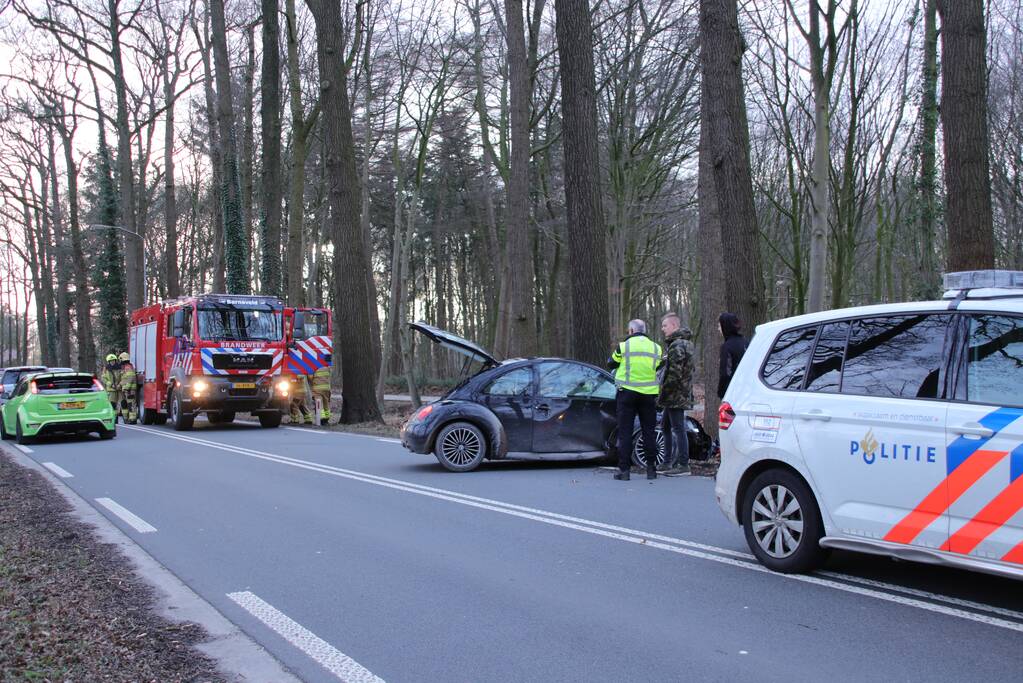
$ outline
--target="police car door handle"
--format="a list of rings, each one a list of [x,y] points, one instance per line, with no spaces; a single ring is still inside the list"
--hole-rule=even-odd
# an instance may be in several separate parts
[[[796,418],[807,420],[830,421],[831,415],[819,409],[813,409],[806,412],[796,414]]]
[[[978,423],[967,423],[967,424],[949,427],[952,432],[963,436],[970,436],[984,438],[991,438],[994,434],[993,430],[982,426]]]

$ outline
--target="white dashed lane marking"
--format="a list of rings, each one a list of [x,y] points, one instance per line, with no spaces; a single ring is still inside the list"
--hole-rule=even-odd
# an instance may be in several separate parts
[[[15,447],[24,453],[29,454],[33,453],[33,450],[27,447],[20,444],[13,444]]]
[[[148,533],[157,532],[156,528],[122,506],[109,498],[97,498],[96,502],[103,506],[116,516],[140,533]]]
[[[72,478],[73,475],[56,464],[52,462],[46,462],[42,465],[59,477],[64,478]]]
[[[245,591],[226,594],[227,597],[335,676],[346,683],[384,683],[383,680],[312,632],[251,592]]]

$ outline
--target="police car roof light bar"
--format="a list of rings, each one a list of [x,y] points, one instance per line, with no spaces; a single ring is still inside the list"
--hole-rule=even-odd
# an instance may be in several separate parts
[[[976,270],[947,273],[943,276],[943,285],[945,290],[963,290],[987,288],[1010,289],[1023,289],[1023,271],[999,270]]]

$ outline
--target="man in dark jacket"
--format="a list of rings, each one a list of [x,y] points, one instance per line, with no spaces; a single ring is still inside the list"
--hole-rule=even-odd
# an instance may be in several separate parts
[[[694,368],[694,353],[691,330],[682,324],[680,317],[672,311],[662,318],[661,329],[665,336],[666,350],[657,405],[663,410],[662,427],[665,438],[666,459],[665,472],[669,474],[689,474],[689,452],[685,424],[685,411],[693,408],[692,383]]]
[[[720,355],[718,397],[723,398],[731,380],[748,345],[747,340],[741,335],[741,321],[734,313],[726,312],[719,317],[720,328],[724,341],[720,348]]]

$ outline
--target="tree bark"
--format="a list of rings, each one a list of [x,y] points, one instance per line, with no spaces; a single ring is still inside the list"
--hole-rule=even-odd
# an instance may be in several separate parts
[[[56,297],[58,333],[57,360],[61,366],[67,367],[71,366],[71,340],[72,336],[70,296],[69,288],[71,269],[69,249],[65,235],[63,215],[57,177],[53,131],[51,128],[47,132],[47,159],[48,165],[46,177],[50,185],[49,192],[50,211],[48,215],[52,226],[56,259],[56,276],[57,286]]]
[[[261,104],[260,109],[262,151],[261,202],[261,277],[262,293],[269,295],[282,295],[281,230],[282,207],[281,152],[281,103],[280,82],[281,76],[279,34],[279,0],[261,0],[263,18],[262,35]]]
[[[571,273],[572,311],[571,352],[575,358],[601,366],[607,357],[611,337],[606,249],[606,231],[601,193],[595,77],[593,59],[593,39],[588,0],[556,0],[556,26],[561,74],[565,191],[566,199],[568,247]]]
[[[165,264],[167,292],[168,298],[173,299],[181,295],[179,266],[177,252],[178,248],[176,191],[174,150],[175,136],[175,98],[176,75],[172,76],[169,63],[170,56],[165,54],[164,73],[164,93],[166,105],[166,117],[164,131],[164,155],[165,177],[164,208],[165,238]]]
[[[937,0],[937,9],[942,21],[942,95],[941,112],[945,157],[947,248],[948,271],[994,268],[994,240],[991,196],[987,96],[986,29],[983,0]]]
[[[234,113],[224,8],[224,0],[210,0],[211,24],[211,33],[217,94],[217,115],[221,146],[222,180],[221,200],[224,219],[224,247],[226,271],[226,285],[228,293],[249,294],[249,277],[246,267],[247,235],[243,225],[241,209],[242,204],[238,162],[238,149],[234,121]]]
[[[511,144],[505,215],[507,250],[504,281],[507,285],[503,305],[502,323],[505,334],[497,336],[502,343],[497,353],[507,357],[532,356],[537,353],[537,333],[533,300],[533,256],[531,246],[528,207],[530,144],[529,140],[530,94],[522,0],[505,0],[508,69],[510,82]]]
[[[203,69],[204,96],[209,133],[208,148],[212,170],[211,187],[211,199],[212,247],[211,254],[213,291],[219,293],[226,292],[226,268],[224,258],[224,235],[223,184],[224,170],[222,148],[220,139],[221,133],[217,115],[216,95],[213,83],[214,79],[210,53],[211,47],[205,27],[203,37],[199,40]],[[199,33],[197,26],[192,25],[198,39]]]
[[[717,392],[719,361],[719,350],[722,339],[717,319],[725,306],[724,290],[726,280],[722,247],[720,218],[715,191],[714,167],[712,151],[710,147],[710,130],[711,120],[708,87],[703,87],[701,97],[701,108],[698,177],[698,200],[699,214],[698,233],[700,277],[699,309],[701,325],[700,330],[702,370],[701,376],[704,389],[704,429],[713,437],[717,436],[718,429],[717,414],[719,403]]]
[[[753,196],[749,149],[749,136],[742,75],[742,57],[744,42],[739,31],[736,0],[700,0],[701,61],[703,69],[703,89],[707,98],[708,148],[713,165],[714,192],[720,217],[722,252],[729,254],[729,266],[726,271],[725,304],[738,315],[748,330],[766,319],[766,305],[763,291],[762,270],[757,217]]]
[[[239,161],[241,200],[242,231],[245,247],[245,271],[247,281],[253,282],[259,274],[259,267],[253,264],[253,256],[255,236],[253,232],[253,200],[255,180],[254,176],[255,162],[254,115],[255,43],[255,25],[248,25],[246,29],[246,62],[244,71],[241,108],[242,118],[242,137]]]
[[[924,35],[921,103],[920,108],[921,129],[920,133],[919,222],[919,242],[920,254],[918,276],[914,294],[921,299],[930,298],[938,294],[939,281],[936,264],[935,241],[937,227],[936,162],[936,137],[939,114],[937,100],[938,67],[937,62],[938,37],[936,0],[925,0]]]
[[[339,28],[343,25],[340,0],[306,0],[315,22],[325,149],[330,231],[334,244],[334,276],[332,280],[338,320],[343,322],[335,326],[334,347],[340,351],[344,399],[340,421],[345,423],[383,421],[375,396],[374,385],[378,372],[376,364],[367,303],[367,272],[370,268],[370,261],[359,220],[359,193],[352,127],[352,115],[348,92],[344,37]]]

